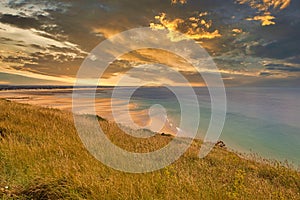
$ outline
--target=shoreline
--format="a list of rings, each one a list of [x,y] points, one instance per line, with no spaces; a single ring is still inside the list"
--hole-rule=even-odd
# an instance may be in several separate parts
[[[23,90],[0,91],[0,98],[11,100],[15,102],[27,104],[44,107],[54,108],[67,111],[72,113],[72,98],[68,98],[64,97],[65,92],[62,92],[54,95],[56,89],[44,90]],[[262,156],[259,152],[252,152],[251,149],[247,150],[244,149],[232,148],[226,143],[226,146],[228,150],[235,153],[244,158],[248,159],[252,159],[253,156],[255,160],[263,160],[276,161],[282,163],[284,166],[287,163],[295,169],[300,170],[300,164],[295,163],[291,161],[282,160],[274,158],[267,158],[266,156]],[[130,113],[134,123],[144,127],[145,129],[149,129],[154,132],[161,133],[169,134],[173,136],[176,135],[176,132],[169,129],[161,130],[152,130],[146,126],[149,125],[148,110],[136,110]],[[97,115],[106,119],[109,121],[115,122],[114,118],[111,113],[111,98],[99,98],[96,103],[101,104],[101,109],[96,109],[96,115]],[[118,120],[124,123],[118,123],[135,130],[142,128],[132,126],[132,121],[128,120],[127,116],[119,115]],[[124,106],[121,101],[118,102],[118,108],[120,112],[124,112],[124,107],[127,107],[130,110],[134,110],[137,105],[133,103],[127,106]],[[83,108],[81,115],[82,114],[92,114],[94,113],[85,112]],[[70,89],[62,90],[60,89],[59,91],[66,91],[70,92]],[[105,92],[105,89],[103,90],[100,89],[101,92]]]
[[[101,98],[97,98],[95,102],[95,113],[92,107],[85,106],[85,99],[82,99],[80,104],[78,108],[80,114],[95,114],[100,116],[110,121],[113,121],[123,125],[129,127],[133,129],[148,129],[155,132],[159,132],[174,135],[176,135],[177,130],[173,127],[171,122],[167,121],[163,124],[158,122],[162,119],[153,117],[160,130],[158,130],[155,126],[151,124],[151,120],[149,117],[149,109],[145,109],[141,110],[137,109],[138,105],[132,102],[128,104],[122,100],[118,99],[113,99],[109,97],[103,97]],[[36,89],[38,90],[30,89],[21,90],[14,90],[0,91],[0,98],[14,101],[20,103],[35,105],[43,107],[55,108],[68,111],[73,113],[72,96],[64,96],[71,93],[70,89]],[[105,92],[107,88],[97,88],[98,92]],[[127,114],[128,109],[131,118],[129,118]],[[112,112],[112,108],[114,108],[114,113]],[[87,88],[79,88],[79,90],[83,89]],[[60,93],[56,93],[56,91],[60,91]],[[111,107],[113,103],[114,107]]]
[[[252,153],[242,152],[235,149],[231,148],[228,146],[221,140],[220,140],[215,144],[215,148],[217,147],[234,154],[240,158],[243,159],[253,162],[255,162],[272,166],[276,166],[279,165],[295,171],[300,172],[300,165],[296,165],[287,161],[280,161],[276,159],[265,158],[260,155],[257,153]],[[27,105],[33,106],[39,108],[53,109],[57,109],[63,112],[71,113],[73,116],[72,110],[64,109],[56,107],[46,106],[42,106],[38,104],[33,104],[26,102],[20,102],[0,97],[0,101],[9,101],[14,102],[18,104]],[[152,131],[148,129],[144,129],[150,131],[154,133],[153,135],[159,135],[165,137],[176,137],[176,135],[168,133],[162,132],[158,132]],[[97,114],[96,117],[99,119],[103,119],[109,122],[110,123],[116,123],[102,116]],[[142,129],[134,129],[131,127],[121,124],[123,127],[131,129],[135,131],[144,130]],[[90,115],[87,113],[77,113],[80,115]],[[203,142],[200,138],[195,138],[194,140]],[[183,139],[186,137],[182,137]]]

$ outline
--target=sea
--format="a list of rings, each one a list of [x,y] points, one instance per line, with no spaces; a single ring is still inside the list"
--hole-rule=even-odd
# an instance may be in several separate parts
[[[246,87],[232,87],[226,89],[226,102],[227,108],[224,126],[220,135],[219,140],[223,141],[229,149],[247,155],[252,155],[266,159],[276,160],[288,163],[298,169],[300,165],[300,88]],[[133,90],[131,87],[112,88],[99,88],[95,90],[87,88],[75,89],[82,99],[87,98],[95,98],[95,104],[102,117],[114,120],[108,107],[115,108],[119,121],[123,119],[124,125],[133,126],[130,123],[126,124],[126,120],[131,116],[135,116],[135,121],[140,121],[136,128],[143,124],[143,120],[149,121],[149,114],[155,116],[155,107],[170,126],[176,128],[172,130],[179,130],[181,121],[184,120],[194,126],[197,113],[200,114],[196,137],[204,139],[211,121],[212,112],[211,99],[210,94],[207,88],[193,88],[199,106],[195,106],[192,98],[187,94],[182,93],[180,98],[170,89],[163,87],[144,87]],[[24,103],[28,102],[44,106],[72,109],[72,105],[73,89],[32,89],[26,90],[0,91],[0,97],[6,98]],[[90,109],[91,105],[85,105],[86,101],[82,100],[80,107],[81,113],[88,113]],[[114,98],[113,106],[108,106],[107,101]],[[187,136],[189,136],[189,129],[180,131],[185,131]],[[130,116],[126,115],[125,111],[129,111]],[[186,105],[182,106],[182,100]]]

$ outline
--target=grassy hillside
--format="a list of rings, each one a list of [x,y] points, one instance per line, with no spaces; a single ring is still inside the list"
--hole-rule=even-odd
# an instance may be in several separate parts
[[[195,141],[188,151],[174,164],[159,171],[143,174],[130,174],[117,171],[107,167],[92,157],[83,146],[76,132],[73,122],[72,114],[61,110],[43,108],[0,100],[0,198],[7,199],[300,199],[300,173],[275,164],[263,164],[243,159],[221,147],[216,147],[204,160],[197,157],[201,141]],[[99,122],[111,140],[118,145],[131,151],[146,152],[164,146],[173,138],[165,136],[158,135],[148,140],[132,138],[120,131],[115,124],[101,119]]]

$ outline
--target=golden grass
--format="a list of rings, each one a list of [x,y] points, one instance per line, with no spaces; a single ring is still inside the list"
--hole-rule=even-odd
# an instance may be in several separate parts
[[[278,164],[259,163],[241,158],[235,154],[217,146],[205,159],[198,159],[198,154],[201,141],[195,141],[186,153],[177,161],[170,166],[156,172],[141,174],[130,174],[114,170],[102,164],[91,156],[83,146],[74,127],[72,114],[64,111],[39,107],[0,100],[0,198],[5,199],[300,199],[300,176],[298,172]],[[101,119],[99,123],[113,142],[125,149],[136,152],[147,152],[162,147],[173,138],[157,135],[148,140],[130,137],[119,130],[116,124]]]

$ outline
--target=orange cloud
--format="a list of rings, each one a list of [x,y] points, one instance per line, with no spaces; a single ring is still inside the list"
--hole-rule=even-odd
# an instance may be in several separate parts
[[[290,4],[291,0],[238,0],[236,1],[240,4],[248,4],[250,7],[264,12],[270,10],[270,9],[274,9],[279,8],[281,10],[287,8]]]
[[[171,4],[186,4],[187,2],[187,0],[171,0]]]
[[[267,12],[265,15],[259,16],[255,16],[252,18],[248,18],[245,20],[252,21],[261,21],[262,26],[266,26],[273,25],[276,23],[273,21],[271,21],[275,19],[275,17],[270,15]]]
[[[251,21],[253,20],[256,21],[261,21],[262,26],[274,25],[276,23],[273,21],[275,18],[271,13],[272,10],[277,9],[282,10],[286,8],[290,5],[291,0],[238,0],[236,1],[240,4],[246,4],[250,6],[252,8],[257,10],[259,14],[259,15],[245,19]]]
[[[197,40],[206,39],[211,39],[219,37],[221,37],[221,35],[218,30],[210,30],[212,25],[212,21],[203,19],[202,17],[207,15],[207,13],[201,13],[197,16],[191,17],[186,20],[180,18],[176,18],[172,20],[167,18],[166,14],[164,12],[160,15],[155,16],[155,20],[158,22],[156,23],[153,22],[149,24],[152,29],[166,29],[172,31],[178,31],[184,33],[188,38]],[[174,41],[179,41],[185,39],[175,34],[177,33],[171,33],[171,31],[169,37]]]
[[[243,33],[243,30],[242,29],[238,29],[236,28],[231,30],[233,31],[231,32],[236,33]]]

